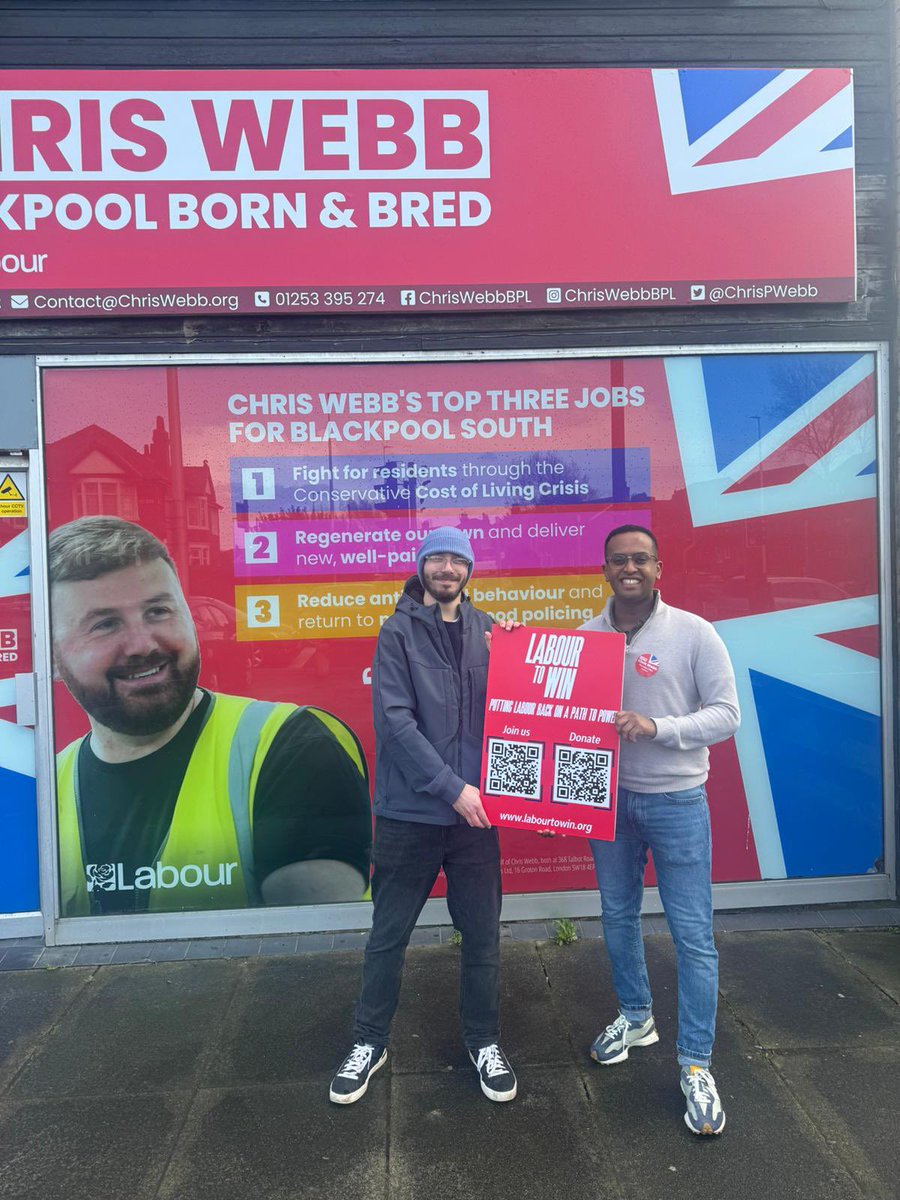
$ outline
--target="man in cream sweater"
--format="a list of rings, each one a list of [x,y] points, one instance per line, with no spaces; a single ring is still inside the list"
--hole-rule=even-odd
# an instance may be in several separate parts
[[[696,1134],[721,1134],[726,1119],[710,1068],[715,1029],[719,965],[713,937],[710,822],[705,789],[709,758],[707,747],[730,737],[740,723],[733,670],[725,646],[711,624],[697,615],[665,605],[654,585],[663,572],[654,533],[634,524],[615,528],[606,539],[604,573],[614,593],[602,614],[583,625],[585,629],[626,634],[623,710],[616,715],[616,727],[621,739],[616,840],[591,843],[601,895],[604,934],[620,1008],[619,1015],[594,1041],[590,1056],[603,1066],[626,1060],[630,1049],[658,1042],[640,926],[644,868],[652,849],[660,896],[676,948],[678,985],[678,1060],[688,1128]]]

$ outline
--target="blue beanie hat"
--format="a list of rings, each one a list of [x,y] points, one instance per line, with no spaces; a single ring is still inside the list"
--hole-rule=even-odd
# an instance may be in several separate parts
[[[424,586],[423,569],[425,557],[432,554],[448,553],[465,559],[470,563],[466,583],[471,576],[474,565],[474,556],[469,538],[465,532],[453,527],[439,527],[429,532],[425,537],[418,551],[416,565],[418,577]]]

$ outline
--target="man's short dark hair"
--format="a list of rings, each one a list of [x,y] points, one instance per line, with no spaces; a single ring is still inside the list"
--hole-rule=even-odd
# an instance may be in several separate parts
[[[654,554],[658,556],[658,545],[656,537],[651,529],[635,524],[625,524],[615,528],[607,534],[604,544],[604,559],[606,561],[609,541],[619,535],[629,533],[638,533],[646,535],[652,542]]]
[[[54,530],[50,535],[48,543],[48,570],[50,583],[92,580],[111,572],[159,560],[165,561],[175,572],[175,566],[164,544],[151,533],[137,524],[112,516],[90,516],[76,519]]]

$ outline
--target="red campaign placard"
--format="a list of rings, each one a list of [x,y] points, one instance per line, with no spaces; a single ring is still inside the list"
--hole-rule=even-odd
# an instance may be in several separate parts
[[[31,318],[253,313],[498,311],[851,301],[855,296],[853,78],[847,67],[740,69],[81,71],[0,71],[0,317]]]
[[[614,726],[615,713],[621,708],[625,647],[625,635],[543,628],[521,627],[510,632],[494,633],[489,670],[481,792],[485,808],[494,824],[523,829],[545,828],[567,835],[613,841],[615,834],[619,739]]]

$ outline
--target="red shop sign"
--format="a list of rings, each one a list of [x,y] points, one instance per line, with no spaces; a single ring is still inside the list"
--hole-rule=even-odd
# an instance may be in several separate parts
[[[309,71],[0,71],[0,315],[20,318],[187,313],[501,310],[850,301],[855,294],[852,72],[844,68],[674,70],[641,68],[593,70]]]

